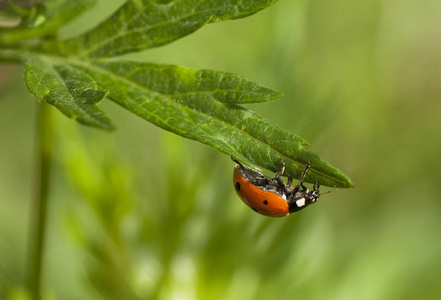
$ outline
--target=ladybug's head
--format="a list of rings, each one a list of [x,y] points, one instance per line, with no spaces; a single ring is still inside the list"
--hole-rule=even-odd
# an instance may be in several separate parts
[[[320,185],[319,186],[318,181],[315,181],[314,185],[312,190],[307,193],[307,196],[309,204],[311,204],[317,201],[320,195],[319,189]]]
[[[307,193],[307,200],[308,204],[311,204],[316,202],[321,194],[320,193],[319,188],[320,186],[317,181],[316,181],[314,185],[312,190]],[[330,191],[326,192],[324,193],[330,193]]]

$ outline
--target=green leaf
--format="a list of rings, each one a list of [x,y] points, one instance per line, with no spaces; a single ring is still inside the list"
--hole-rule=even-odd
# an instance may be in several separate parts
[[[206,24],[227,20],[241,18],[255,13],[275,3],[278,0],[203,0],[193,1],[187,0],[165,1],[138,0],[128,2],[116,12],[113,16],[96,28],[84,35],[47,47],[44,51],[53,50],[48,48],[58,47],[58,52],[66,55],[73,54],[84,57],[108,57],[155,47],[170,43],[195,31]]]
[[[29,15],[23,15],[21,24],[15,28],[3,29],[0,33],[0,44],[11,44],[41,37],[56,35],[57,31],[61,26],[66,24],[94,5],[97,0],[77,0],[73,1],[69,0],[50,0],[27,9]]]
[[[286,164],[285,175],[298,179],[308,161],[313,165],[306,178],[307,183],[318,180],[320,184],[335,187],[352,187],[350,180],[341,172],[305,148],[306,141],[290,132],[276,126],[254,112],[233,103],[241,103],[242,99],[247,100],[246,93],[237,90],[253,90],[254,102],[267,100],[269,94],[274,97],[280,94],[251,82],[239,76],[228,74],[229,80],[223,81],[227,73],[210,71],[198,71],[180,67],[114,60],[97,62],[93,65],[77,64],[98,82],[103,89],[109,91],[108,97],[130,111],[162,128],[187,138],[199,141],[242,161],[247,161],[274,171],[280,171],[282,158]],[[220,95],[228,95],[229,99]],[[222,91],[217,90],[222,85]]]
[[[85,35],[65,41],[44,42],[30,53],[19,49],[0,49],[0,58],[7,60],[24,60],[26,64],[26,83],[30,91],[38,98],[54,105],[66,115],[86,124],[106,129],[114,129],[113,125],[97,104],[107,93],[109,98],[131,112],[162,128],[187,138],[204,143],[245,163],[257,165],[276,172],[280,171],[282,158],[286,165],[285,175],[298,179],[307,163],[311,163],[311,168],[306,177],[307,182],[318,180],[320,184],[335,187],[353,187],[349,178],[306,148],[307,142],[294,134],[276,126],[256,113],[239,105],[242,104],[264,102],[279,98],[281,94],[234,74],[207,70],[196,70],[175,66],[133,62],[99,57],[115,55],[156,46],[171,42],[196,30],[207,23],[243,17],[270,5],[276,1],[252,0],[203,0],[149,1],[136,0],[127,3],[111,18]]]
[[[99,109],[97,103],[106,95],[106,91],[97,88],[97,85],[94,79],[81,70],[66,63],[54,63],[37,57],[28,59],[25,65],[25,81],[29,90],[37,99],[45,101],[57,107],[63,113],[69,117],[76,119],[80,122],[89,125],[108,130],[114,129],[114,126],[110,120],[103,111]]]

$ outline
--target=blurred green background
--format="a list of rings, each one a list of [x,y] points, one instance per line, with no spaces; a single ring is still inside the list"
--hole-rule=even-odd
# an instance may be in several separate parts
[[[285,97],[270,103],[246,106],[310,141],[312,150],[348,175],[356,185],[355,189],[334,189],[316,204],[300,213],[281,219],[266,218],[251,211],[236,197],[232,184],[233,164],[230,158],[206,146],[163,131],[108,101],[102,103],[120,129],[113,134],[80,125],[55,111],[57,128],[46,247],[44,255],[43,290],[48,299],[441,299],[441,193],[439,152],[441,148],[441,1],[379,0],[363,1],[281,0],[274,6],[246,19],[210,25],[170,45],[127,57],[134,59],[235,72],[284,93]],[[22,68],[2,68],[0,108],[0,299],[25,299],[28,236],[32,196],[35,191],[36,103],[24,86]],[[101,1],[96,7],[63,30],[65,37],[77,33],[111,13],[122,1]]]

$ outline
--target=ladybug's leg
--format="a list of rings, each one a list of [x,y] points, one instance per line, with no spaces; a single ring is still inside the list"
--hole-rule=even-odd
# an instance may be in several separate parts
[[[289,177],[286,185],[285,192],[286,195],[289,200],[288,201],[288,205],[291,201],[292,203],[293,189],[292,191],[291,187],[293,180],[293,178]]]
[[[293,193],[295,193],[299,191],[301,186],[303,190],[306,190],[306,188],[303,184],[306,174],[310,167],[310,163],[308,163],[305,168],[303,172],[302,173],[301,177],[298,184],[294,187]]]
[[[243,166],[240,162],[233,158],[233,156],[230,156],[232,160],[233,161],[240,165],[242,168]]]
[[[282,167],[280,172],[275,174],[279,174],[279,176],[283,176],[285,169],[285,164],[282,158],[281,163]]]
[[[288,188],[292,185],[293,179],[294,178],[289,177],[286,185]]]
[[[275,176],[274,181],[275,179],[279,186],[284,192],[286,196],[291,194],[291,189],[289,188],[292,182],[292,179],[290,184],[289,185],[285,185],[284,181],[282,180],[281,176],[283,176],[285,169],[285,164],[282,159],[281,164],[282,162],[282,166],[281,171],[276,173]]]
[[[285,170],[285,164],[282,158],[282,167],[280,172],[275,173],[275,177],[274,180],[276,180],[276,181],[281,188],[285,189],[285,184],[282,179],[281,176],[283,176],[283,174]]]

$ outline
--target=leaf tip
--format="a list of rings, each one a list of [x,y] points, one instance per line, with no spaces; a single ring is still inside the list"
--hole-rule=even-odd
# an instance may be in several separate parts
[[[269,102],[271,100],[274,100],[285,96],[285,94],[277,91],[271,90],[271,93],[268,98]]]
[[[104,125],[103,129],[109,131],[109,132],[113,132],[117,130],[117,127],[113,124],[109,124],[105,126]]]
[[[355,188],[355,186],[347,176],[345,174],[345,181],[344,181],[342,186],[340,187],[345,188]]]

